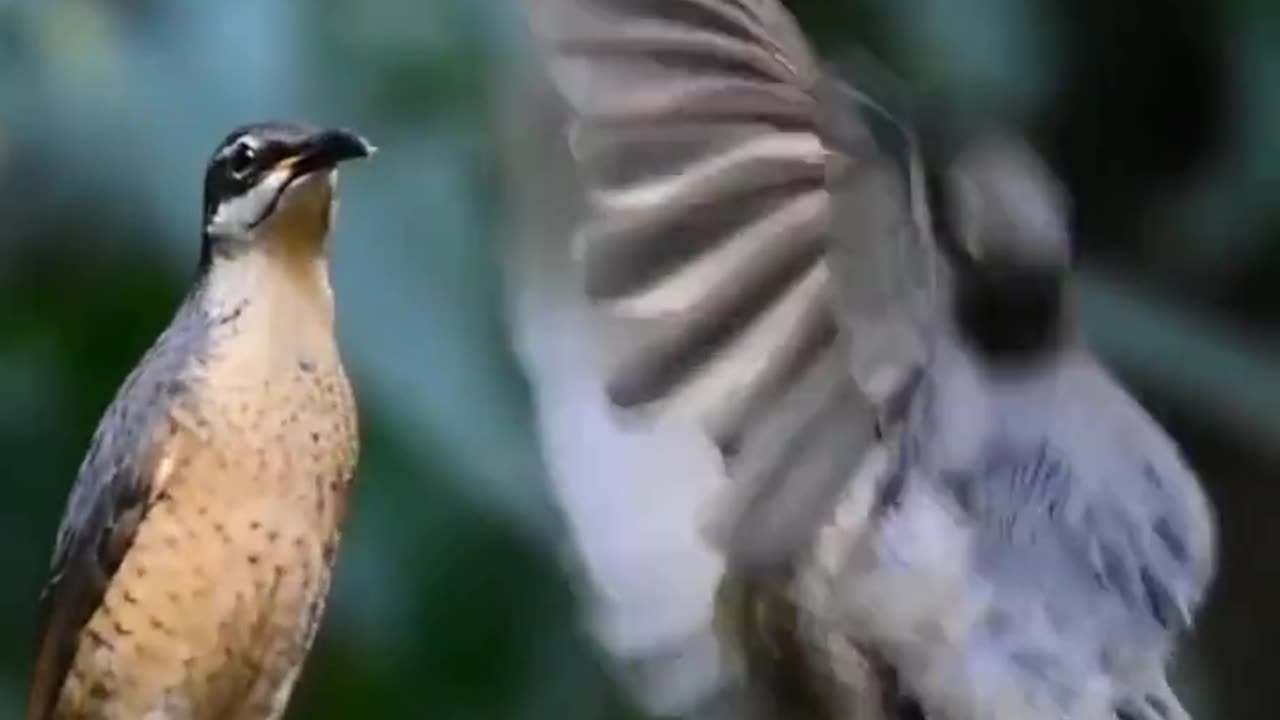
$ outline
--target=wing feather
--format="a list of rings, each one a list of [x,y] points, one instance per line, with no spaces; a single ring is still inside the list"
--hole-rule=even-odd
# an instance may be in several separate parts
[[[41,596],[37,626],[37,650],[28,697],[27,720],[51,720],[84,628],[101,603],[108,586],[132,544],[137,529],[163,489],[173,462],[166,462],[168,443],[177,425],[169,421],[169,412],[190,390],[181,379],[181,370],[197,349],[201,336],[188,321],[190,301],[126,380],[98,425],[69,497],[52,558],[50,577]]]
[[[833,87],[791,15],[775,0],[527,0],[525,7],[536,42],[567,115],[568,177],[549,178],[553,162],[534,160],[538,174],[512,172],[525,205],[516,262],[526,265],[516,284],[543,285],[544,295],[518,294],[516,342],[534,386],[553,492],[566,514],[611,627],[649,635],[649,642],[608,642],[615,653],[642,662],[684,653],[702,658],[714,591],[725,565],[768,574],[797,559],[876,437],[880,400],[862,386],[880,365],[903,368],[921,360],[914,315],[891,303],[891,294],[928,280],[928,272],[895,264],[919,262],[915,248],[883,249],[913,228],[904,163],[884,163],[853,105],[831,106]],[[844,312],[845,282],[867,282],[874,304],[861,313]],[[878,353],[857,349],[862,328],[897,343]],[[575,201],[548,199],[552,182],[579,189]],[[540,127],[539,142],[558,134],[517,111],[523,130]],[[880,193],[842,210],[833,198]],[[549,208],[576,219],[548,225]],[[712,510],[709,537],[696,528]],[[529,279],[533,265],[544,267],[543,277]],[[853,226],[834,229],[832,216]],[[709,554],[708,538],[723,554]],[[653,565],[659,547],[665,565]]]

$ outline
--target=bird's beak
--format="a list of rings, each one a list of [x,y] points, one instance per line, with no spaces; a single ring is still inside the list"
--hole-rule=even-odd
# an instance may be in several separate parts
[[[312,134],[298,143],[295,152],[289,154],[277,164],[276,169],[287,169],[292,177],[298,177],[320,170],[329,169],[346,160],[369,157],[376,151],[375,147],[362,137],[352,132],[341,129],[329,129]]]

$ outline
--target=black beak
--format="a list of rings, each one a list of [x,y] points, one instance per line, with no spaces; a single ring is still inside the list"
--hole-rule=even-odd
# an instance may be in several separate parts
[[[376,148],[363,138],[349,131],[341,129],[331,129],[318,132],[306,138],[298,144],[297,151],[281,162],[292,170],[292,175],[296,177],[320,170],[332,168],[341,162],[348,160],[369,157],[375,152]]]
[[[288,174],[286,181],[257,220],[251,226],[256,227],[273,213],[284,191],[300,178],[316,172],[334,168],[339,163],[347,160],[369,157],[376,151],[375,147],[359,135],[343,129],[330,129],[314,133],[291,145],[288,152],[271,167],[271,172],[285,170]]]

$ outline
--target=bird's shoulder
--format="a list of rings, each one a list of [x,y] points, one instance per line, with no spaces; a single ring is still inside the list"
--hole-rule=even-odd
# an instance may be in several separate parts
[[[1138,529],[1131,543],[1139,547],[1146,577],[1140,579],[1153,604],[1162,593],[1183,616],[1175,621],[1179,625],[1200,603],[1216,568],[1217,545],[1216,520],[1199,477],[1174,438],[1115,377],[1099,365],[1091,374],[1098,398],[1097,404],[1091,402],[1091,393],[1082,393],[1076,398],[1077,426],[1089,427],[1088,443],[1081,441],[1079,455],[1084,458],[1096,457],[1096,464],[1082,469],[1096,479],[1100,500]],[[1092,457],[1086,452],[1096,445],[1101,448]],[[1103,414],[1090,407],[1107,409]]]
[[[203,333],[184,308],[126,378],[100,420],[77,474],[59,530],[54,556],[55,572],[59,561],[72,549],[76,537],[93,528],[93,520],[103,515],[114,516],[113,508],[145,502],[152,479],[152,471],[163,452],[166,433],[158,432],[168,425],[176,411],[193,396],[195,379],[190,370],[199,355]]]
[[[1097,478],[1097,492],[1114,496],[1153,532],[1147,535],[1192,571],[1198,583],[1206,583],[1216,554],[1215,520],[1197,474],[1174,438],[1109,371],[1093,360],[1075,370],[1080,380],[1064,384],[1070,415],[1066,420],[1075,431],[1068,434],[1065,427],[1056,433],[1071,439],[1073,455],[1080,456],[1081,472]]]
[[[1168,434],[1109,373],[1089,357],[1065,364],[1047,383],[1047,391],[1018,399],[996,399],[995,412],[1005,403],[1016,424],[994,425],[973,468],[946,472],[942,482],[967,513],[979,518],[983,532],[999,534],[997,548],[1036,546],[1065,554],[1073,567],[1083,568],[1098,588],[1123,599],[1128,606],[1170,629],[1188,625],[1213,572],[1215,539],[1212,512],[1195,475]]]

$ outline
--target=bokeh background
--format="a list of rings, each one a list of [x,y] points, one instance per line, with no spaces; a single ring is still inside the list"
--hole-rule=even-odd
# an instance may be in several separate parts
[[[290,718],[619,718],[631,715],[577,625],[572,588],[553,551],[559,524],[543,489],[523,382],[507,349],[497,255],[502,231],[500,119],[503,69],[527,59],[523,23],[511,0],[0,0],[0,547],[0,720],[20,717],[33,641],[35,607],[64,498],[96,421],[123,376],[163,326],[192,278],[198,243],[200,177],[209,151],[230,127],[250,120],[287,115],[360,128],[382,148],[376,160],[346,170],[334,265],[342,343],[360,393],[365,446],[358,493],[330,609]],[[1280,7],[1265,0],[810,0],[789,4],[832,57],[867,46],[898,73],[957,106],[995,113],[1027,129],[1075,195],[1082,264],[1080,314],[1101,351],[1188,449],[1220,507],[1223,571],[1183,672],[1207,718],[1273,718],[1280,587],[1280,195]]]

